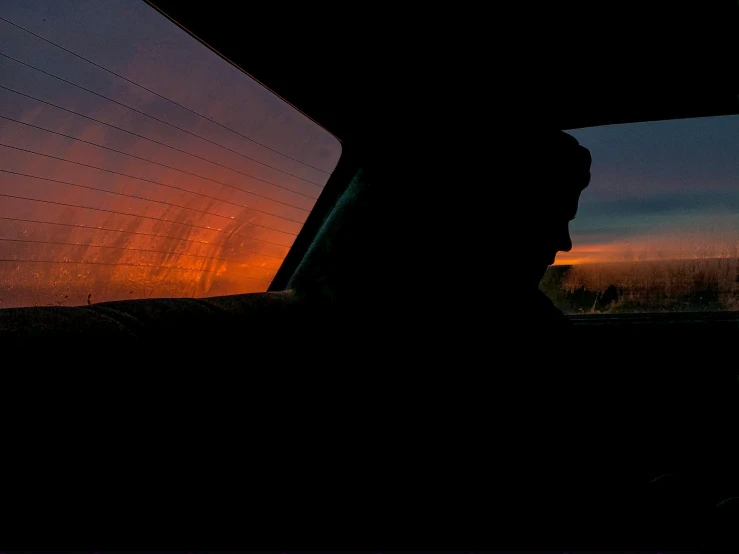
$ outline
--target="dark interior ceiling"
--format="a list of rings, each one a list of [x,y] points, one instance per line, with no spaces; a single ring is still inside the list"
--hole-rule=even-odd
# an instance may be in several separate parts
[[[470,117],[470,107],[480,106],[493,115],[545,117],[561,129],[639,121],[708,116],[739,113],[738,2],[677,4],[595,2],[542,8],[548,4],[517,3],[515,9],[501,9],[498,4],[476,11],[450,4],[441,11],[399,13],[397,7],[366,5],[319,7],[313,3],[300,8],[278,4],[273,9],[235,2],[183,2],[176,0],[147,0],[150,4],[345,141],[356,138],[369,123],[391,125],[401,113],[414,110],[433,115],[440,107],[425,104],[429,92],[443,83],[469,98],[469,104],[452,106],[463,117]]]

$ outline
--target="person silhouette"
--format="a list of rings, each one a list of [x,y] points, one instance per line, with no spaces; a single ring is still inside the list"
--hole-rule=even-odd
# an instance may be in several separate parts
[[[522,158],[515,162],[526,168],[525,179],[521,186],[511,187],[512,198],[507,198],[509,205],[519,207],[514,214],[517,220],[509,222],[509,227],[521,228],[509,245],[507,259],[511,261],[517,276],[514,282],[507,285],[515,293],[506,295],[507,307],[526,331],[554,335],[571,330],[571,325],[568,319],[538,287],[548,267],[554,263],[558,252],[569,252],[573,246],[569,231],[569,224],[576,216],[581,193],[589,184],[591,177],[590,171],[592,159],[589,150],[580,144],[573,136],[558,130],[540,132],[525,138],[527,147],[521,150]]]

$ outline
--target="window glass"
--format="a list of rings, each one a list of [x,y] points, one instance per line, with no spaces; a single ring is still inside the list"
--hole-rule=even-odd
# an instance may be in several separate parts
[[[0,6],[0,307],[43,305],[76,305],[119,299],[158,297],[194,297],[266,291],[336,165],[342,151],[338,139],[192,37],[144,2],[130,0],[4,0]]]
[[[570,226],[573,248],[570,252],[560,252],[541,283],[541,287],[560,309],[570,314],[739,310],[739,302],[739,116],[714,117],[617,125],[567,131],[590,150],[593,158],[591,184],[582,194],[577,216]]]

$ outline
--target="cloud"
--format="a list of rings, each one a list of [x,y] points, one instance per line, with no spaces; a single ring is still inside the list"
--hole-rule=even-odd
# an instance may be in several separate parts
[[[739,213],[739,192],[698,191],[687,193],[665,193],[660,195],[622,198],[596,202],[582,202],[578,210],[578,218],[583,219],[605,216],[623,216],[623,217],[664,215],[689,212],[712,213]]]

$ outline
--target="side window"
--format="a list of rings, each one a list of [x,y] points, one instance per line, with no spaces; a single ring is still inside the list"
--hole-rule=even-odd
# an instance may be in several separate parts
[[[577,216],[570,226],[573,245],[571,252],[560,252],[541,283],[541,289],[567,314],[595,314],[739,310],[739,115],[586,128],[568,131],[590,150],[593,159],[591,184],[582,194]]]
[[[144,2],[110,0],[50,2],[38,0],[5,0],[0,7],[0,308],[39,305],[78,305],[111,300],[156,297],[195,297],[266,291],[341,156],[341,145],[334,136],[171,22]]]

